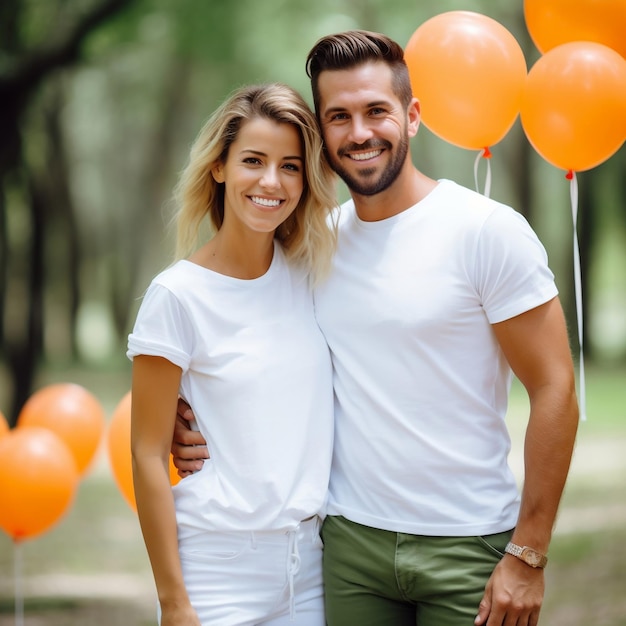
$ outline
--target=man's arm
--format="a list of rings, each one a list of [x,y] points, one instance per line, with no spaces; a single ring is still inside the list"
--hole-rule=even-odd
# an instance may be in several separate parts
[[[183,478],[201,469],[205,459],[210,458],[205,440],[200,432],[191,430],[190,423],[194,418],[193,410],[183,399],[179,398],[177,408],[177,412],[171,448],[173,463],[177,470],[178,475]]]
[[[531,547],[543,554],[547,553],[560,501],[571,461],[579,419],[573,366],[564,316],[558,297],[547,303],[509,320],[492,325],[498,342],[513,371],[527,391],[530,403],[530,412],[524,447],[525,476],[519,518],[511,541],[518,545]],[[544,577],[542,569],[534,569],[514,556],[507,554],[498,565],[488,583],[475,623],[479,625],[500,626],[506,622],[533,626],[537,624],[544,593]]]

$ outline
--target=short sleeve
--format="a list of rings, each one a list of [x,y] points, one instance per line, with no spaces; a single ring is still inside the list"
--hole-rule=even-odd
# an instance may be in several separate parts
[[[185,372],[188,368],[191,360],[193,341],[193,326],[180,302],[170,290],[162,285],[153,282],[148,289],[142,301],[132,333],[128,336],[128,346],[127,355],[130,360],[139,355],[160,356],[180,367]]]
[[[524,217],[510,207],[500,206],[493,211],[484,223],[478,240],[476,258],[475,279],[481,302],[490,323],[500,322],[530,310],[547,302],[558,294],[553,274],[549,267],[546,250]]]

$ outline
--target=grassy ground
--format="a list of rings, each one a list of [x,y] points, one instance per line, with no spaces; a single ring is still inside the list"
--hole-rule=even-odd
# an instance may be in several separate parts
[[[155,624],[155,603],[152,579],[135,515],[123,500],[114,483],[103,451],[82,483],[70,512],[50,531],[17,547],[4,535],[0,534],[0,626],[16,625],[14,603],[16,581],[25,604],[24,626],[146,626]],[[581,424],[577,449],[546,571],[547,593],[540,626],[626,626],[626,430],[626,373],[622,370],[588,371],[588,421]],[[54,380],[79,382],[101,397],[97,389],[106,389],[101,399],[109,414],[127,388],[127,377],[118,375],[88,372],[71,372]],[[522,467],[520,442],[526,405],[520,390],[515,387],[509,419],[515,443],[511,461],[517,472]]]

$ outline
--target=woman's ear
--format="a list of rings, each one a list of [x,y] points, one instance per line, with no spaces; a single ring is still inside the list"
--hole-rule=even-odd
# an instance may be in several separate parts
[[[217,183],[222,183],[225,181],[223,164],[219,163],[212,168],[211,172],[214,179]]]

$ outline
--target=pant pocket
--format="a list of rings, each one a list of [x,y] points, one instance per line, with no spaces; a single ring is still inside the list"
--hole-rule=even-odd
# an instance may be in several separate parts
[[[501,558],[503,557],[505,548],[513,533],[513,529],[505,532],[480,536],[476,537],[477,542],[487,551]]]

